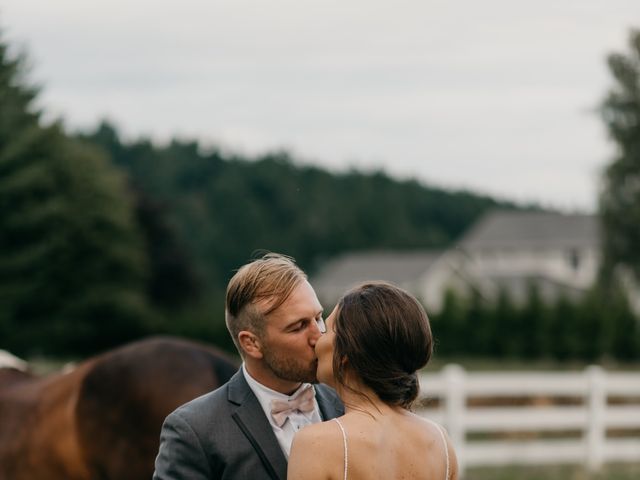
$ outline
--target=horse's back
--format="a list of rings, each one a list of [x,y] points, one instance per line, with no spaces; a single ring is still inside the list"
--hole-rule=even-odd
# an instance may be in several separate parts
[[[151,477],[162,423],[165,417],[178,406],[217,387],[228,380],[237,368],[235,361],[215,349],[190,341],[161,337],[133,343],[85,361],[71,372],[43,378],[26,379],[11,386],[11,401],[7,403],[0,376],[0,465],[14,464],[17,458],[32,458],[22,477],[8,475],[0,466],[0,480],[35,478],[45,469],[49,474],[37,478],[60,479],[147,479]],[[23,435],[17,435],[9,431],[19,427]],[[13,417],[13,422],[4,423],[2,417]]]
[[[157,338],[148,341],[130,345],[107,354],[97,359],[94,366],[83,379],[76,409],[78,433],[91,469],[105,478],[129,479],[150,478],[153,472],[153,461],[157,452],[161,425],[166,416],[181,404],[216,388],[228,380],[237,368],[235,364],[218,351],[193,342],[164,338]]]

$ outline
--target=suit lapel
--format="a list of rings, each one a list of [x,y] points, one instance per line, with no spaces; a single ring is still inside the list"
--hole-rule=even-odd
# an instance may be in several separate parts
[[[228,400],[237,407],[231,416],[252,445],[266,469],[274,480],[286,480],[287,461],[269,422],[264,413],[260,404],[247,383],[241,370],[229,380]]]

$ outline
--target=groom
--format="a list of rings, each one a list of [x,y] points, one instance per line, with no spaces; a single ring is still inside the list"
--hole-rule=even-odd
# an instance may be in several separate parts
[[[161,431],[160,445],[153,480],[256,479],[286,480],[287,460],[294,434],[305,425],[333,418],[345,412],[334,391],[323,385],[311,385],[316,379],[317,360],[313,347],[325,328],[321,306],[303,271],[288,256],[268,254],[263,257],[241,267],[229,282],[227,289],[225,315],[227,327],[243,360],[243,366],[225,385],[180,407],[166,418]]]

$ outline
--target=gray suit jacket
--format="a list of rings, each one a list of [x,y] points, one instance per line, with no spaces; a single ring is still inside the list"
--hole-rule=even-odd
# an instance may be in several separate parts
[[[178,408],[166,418],[161,431],[159,452],[155,464],[154,480],[202,480],[221,479],[286,480],[287,462],[264,411],[244,378],[242,371],[238,371],[225,385]],[[316,397],[323,419],[327,420],[343,414],[344,408],[334,391],[323,385],[316,385]]]

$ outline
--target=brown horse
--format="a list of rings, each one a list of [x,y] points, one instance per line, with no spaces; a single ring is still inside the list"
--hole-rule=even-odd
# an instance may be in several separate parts
[[[85,361],[69,372],[39,377],[14,369],[0,369],[0,480],[139,480],[151,478],[162,423],[165,417],[178,406],[221,385],[237,370],[237,362],[216,349],[193,342],[166,337],[139,341]]]

